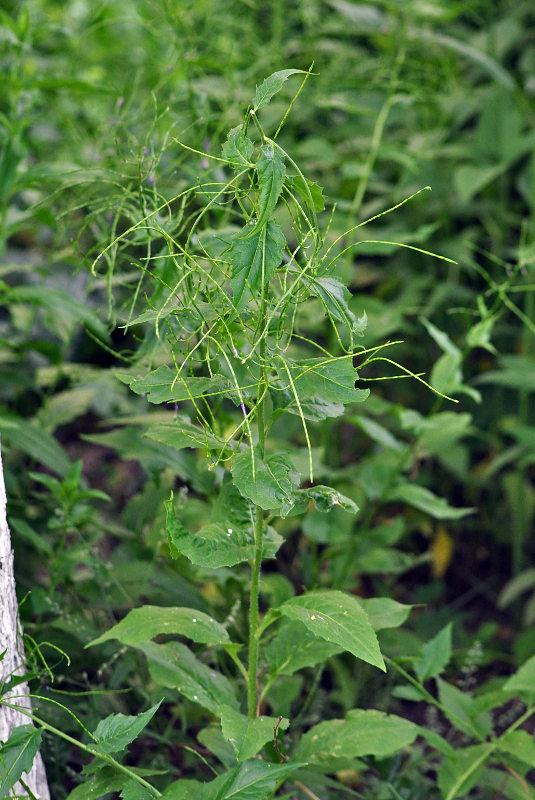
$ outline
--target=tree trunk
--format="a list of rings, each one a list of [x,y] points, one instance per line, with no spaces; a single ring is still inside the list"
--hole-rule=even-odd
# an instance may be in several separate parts
[[[1,456],[0,450],[0,624],[0,653],[7,650],[0,664],[0,681],[8,680],[12,674],[23,674],[25,658],[21,624],[19,618],[15,586],[13,552],[11,548],[10,534],[6,517],[6,497]],[[22,776],[24,781],[39,800],[50,800],[49,792],[45,770],[40,754],[36,754],[30,774]],[[28,716],[15,709],[0,705],[0,741],[7,741],[13,728],[30,723]],[[28,695],[29,691],[27,683],[21,683],[3,698],[20,707],[29,709],[31,705]],[[27,793],[19,782],[15,786],[15,794],[19,797],[28,797]]]

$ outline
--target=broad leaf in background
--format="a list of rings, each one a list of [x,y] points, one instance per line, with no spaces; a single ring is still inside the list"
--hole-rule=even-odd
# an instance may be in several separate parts
[[[454,508],[448,504],[446,500],[437,496],[432,492],[424,487],[413,483],[399,483],[386,493],[384,497],[385,501],[397,501],[404,502],[420,510],[436,519],[459,519],[475,511],[471,508]]]
[[[385,597],[378,598],[359,598],[358,602],[364,609],[374,630],[376,631],[389,628],[394,628],[398,627],[404,623],[408,617],[413,607],[412,605],[406,605]]]
[[[136,716],[127,716],[119,713],[111,715],[100,721],[93,734],[96,740],[96,746],[99,751],[105,754],[111,754],[116,753],[122,750],[135,739],[152,718],[159,707],[161,703],[158,703],[146,711]]]
[[[373,710],[358,710],[349,711],[344,720],[340,719],[322,722],[312,728],[302,737],[296,752],[296,759],[313,763],[318,763],[333,758],[354,758],[371,755],[383,758],[390,755],[411,744],[418,734],[417,726],[400,717]]]
[[[441,674],[451,659],[452,647],[452,633],[453,623],[448,623],[435,637],[421,647],[421,655],[419,659],[415,660],[413,664],[415,672],[418,678],[422,683]]]
[[[229,253],[229,257],[232,265],[231,280],[235,307],[240,313],[252,297],[258,299],[280,265],[282,260],[285,243],[285,239],[281,226],[274,220],[270,220],[264,225],[246,226],[237,234],[233,238]]]
[[[355,598],[336,590],[312,592],[289,599],[278,608],[279,612],[290,619],[300,621],[317,637],[337,645],[361,659],[385,671],[384,662],[380,652],[375,631],[371,625],[366,613]]]
[[[121,621],[96,639],[91,642],[87,646],[94,646],[110,639],[117,639],[123,644],[132,646],[142,642],[146,642],[161,634],[177,634],[187,637],[195,642],[215,645],[230,643],[230,639],[226,629],[206,614],[195,609],[179,607],[160,607],[145,605],[139,608],[131,610]]]

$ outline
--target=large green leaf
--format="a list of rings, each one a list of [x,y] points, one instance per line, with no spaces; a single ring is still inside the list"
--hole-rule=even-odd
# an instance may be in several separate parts
[[[336,590],[312,592],[288,600],[279,607],[280,613],[291,619],[300,621],[317,637],[337,645],[350,652],[355,656],[385,671],[384,661],[380,652],[376,635],[366,613],[355,598]]]
[[[421,655],[414,663],[414,669],[417,676],[421,682],[440,675],[451,659],[452,649],[452,631],[453,623],[448,623],[437,635],[427,642],[421,647]]]
[[[354,334],[364,334],[367,322],[365,315],[358,319],[349,308],[348,303],[352,295],[343,283],[333,276],[311,277],[303,275],[302,280],[310,289],[311,293],[319,298],[326,312],[333,320],[344,323]]]
[[[27,773],[31,770],[34,758],[39,748],[42,732],[30,724],[15,727],[6,742],[0,744],[0,797],[5,798],[9,795],[11,786],[15,784],[21,777],[23,773]]]
[[[284,731],[290,723],[287,719],[279,719],[275,717],[261,716],[251,719],[231,707],[221,707],[221,721],[223,736],[233,745],[238,761],[245,761],[255,756],[268,741],[273,741],[276,726]]]
[[[108,767],[104,767],[88,780],[74,788],[67,797],[66,800],[97,800],[107,793],[114,791],[119,791],[124,784],[126,780],[124,773],[119,773],[112,768]]]
[[[531,735],[526,730],[507,731],[498,741],[498,745],[501,750],[506,752],[523,761],[535,770],[535,742]]]
[[[161,645],[150,643],[139,643],[136,647],[146,655],[150,674],[153,680],[159,685],[175,689],[189,699],[200,704],[219,717],[221,707],[225,705],[238,709],[238,703],[232,685],[221,673],[199,661],[187,647],[177,642],[169,642]]]
[[[296,499],[295,492],[299,484],[300,476],[289,459],[281,454],[275,454],[262,460],[258,448],[244,450],[232,459],[232,475],[235,483],[242,495],[265,510],[277,510],[282,516],[286,516],[295,504]]]
[[[158,703],[145,712],[135,716],[127,716],[119,713],[111,715],[99,722],[94,734],[97,749],[104,754],[112,754],[121,751],[130,743],[134,740],[153,717],[160,704]]]
[[[279,765],[257,759],[245,762],[220,776],[210,783],[204,785],[200,800],[265,800],[272,795],[273,789],[287,776],[304,765],[300,763],[290,763]]]
[[[290,188],[293,193],[299,195],[304,202],[308,206],[317,213],[323,211],[325,207],[325,201],[323,195],[323,188],[316,183],[300,175],[293,177],[290,184]]]
[[[195,642],[215,645],[229,643],[230,639],[227,630],[210,616],[196,609],[180,607],[159,607],[146,605],[139,608],[131,610],[120,622],[91,642],[88,646],[94,646],[110,639],[117,639],[123,644],[133,646],[141,642],[149,641],[158,635],[165,634],[178,634],[186,637]]]
[[[120,794],[121,800],[152,800],[157,796],[155,792],[132,778],[125,783],[121,790]]]
[[[287,69],[273,73],[263,81],[261,85],[257,87],[253,103],[253,108],[255,112],[269,103],[271,99],[282,87],[286,81],[291,75],[300,73],[306,75],[305,71],[297,69]]]
[[[302,737],[297,749],[296,758],[311,763],[320,763],[335,758],[354,758],[371,755],[382,758],[390,755],[411,744],[418,734],[418,727],[404,718],[374,710],[358,710],[349,711],[344,720],[340,719],[322,722],[315,726]]]
[[[146,436],[167,446],[178,449],[191,448],[204,448],[208,450],[213,449],[221,450],[225,445],[225,441],[217,437],[207,429],[191,423],[189,420],[178,418],[170,423],[160,423],[150,426],[145,433]]]
[[[268,283],[281,263],[285,244],[285,239],[281,226],[274,220],[270,220],[264,225],[246,226],[237,234],[233,237],[229,255],[232,266],[231,277],[231,286],[233,291],[234,305],[238,311],[242,311],[253,296],[260,295],[261,291]]]
[[[233,566],[244,561],[252,559],[254,555],[254,546],[248,539],[245,533],[236,527],[224,527],[216,522],[204,526],[194,534],[190,533],[175,513],[172,500],[165,502],[167,512],[166,519],[166,530],[171,554],[174,559],[182,555],[189,559],[193,564],[214,569],[226,566]]]
[[[259,189],[258,208],[257,212],[256,227],[265,225],[270,219],[277,204],[283,186],[285,171],[285,167],[281,152],[270,144],[261,147],[261,155],[256,165]]]
[[[168,402],[181,402],[206,395],[221,394],[234,388],[231,382],[222,376],[202,377],[191,377],[184,372],[178,373],[176,369],[172,369],[168,366],[162,365],[148,374],[143,378],[134,378],[129,380],[129,384],[132,391],[139,395],[145,395],[149,402],[157,404]]]
[[[535,697],[535,656],[532,656],[505,682],[503,688],[507,691],[523,694],[525,693],[532,697]]]
[[[324,661],[333,655],[342,652],[344,648],[340,645],[319,638],[300,622],[296,621],[290,621],[283,625],[277,633],[271,640],[265,649],[265,655],[271,674],[291,675],[297,671],[306,667],[313,666]]]
[[[358,371],[354,368],[350,356],[336,359],[311,359],[297,363],[288,362],[296,392],[300,398],[307,399],[316,397],[329,403],[350,403],[361,402],[369,396],[369,390],[355,389],[355,382],[358,378]],[[286,370],[281,370],[280,375],[282,382],[287,383]]]
[[[406,503],[431,516],[436,519],[459,519],[469,514],[473,513],[474,509],[470,508],[455,508],[449,505],[445,499],[439,497],[426,488],[412,483],[399,483],[384,495],[384,501],[400,501]]]

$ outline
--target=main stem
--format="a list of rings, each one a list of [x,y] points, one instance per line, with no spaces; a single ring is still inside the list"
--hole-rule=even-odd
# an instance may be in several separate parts
[[[259,597],[260,578],[263,549],[264,525],[264,516],[263,509],[259,506],[255,507],[255,553],[252,567],[250,597],[249,620],[248,684],[248,717],[253,720],[257,714],[258,697],[257,678],[258,649]],[[258,402],[256,412],[258,435],[258,448],[263,459],[264,453],[265,424],[264,419],[264,403],[263,399]],[[263,397],[267,380],[265,366],[265,337],[262,337],[259,347],[260,360],[262,367],[262,372],[257,391],[257,397]],[[266,315],[266,307],[265,296],[262,296],[259,325],[259,330],[263,332]]]

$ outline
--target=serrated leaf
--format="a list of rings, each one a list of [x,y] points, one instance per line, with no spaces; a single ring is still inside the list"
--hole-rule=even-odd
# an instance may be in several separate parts
[[[16,784],[24,773],[29,773],[41,742],[42,731],[30,724],[14,727],[7,741],[0,744],[0,798],[8,797],[12,785]]]
[[[231,468],[234,481],[240,492],[255,504],[266,510],[278,510],[281,516],[286,516],[294,505],[296,500],[295,491],[299,484],[300,477],[290,460],[281,454],[275,454],[262,460],[258,448],[251,450],[247,449],[233,457]]]
[[[220,450],[225,446],[225,441],[217,437],[205,428],[193,424],[187,420],[178,418],[170,423],[160,423],[150,426],[143,435],[153,440],[177,449],[194,448],[203,448],[207,450],[217,449]]]
[[[212,618],[204,613],[195,609],[182,607],[159,607],[147,605],[131,610],[121,621],[96,639],[91,642],[86,646],[94,646],[111,639],[116,639],[125,645],[134,646],[140,642],[146,642],[161,634],[178,634],[186,637],[195,642],[215,645],[229,643],[230,639],[226,629]]]
[[[145,712],[135,716],[128,716],[121,714],[114,714],[100,721],[93,734],[96,740],[96,747],[100,752],[108,755],[121,751],[131,742],[135,739],[152,718],[161,703],[157,703]]]
[[[471,508],[455,508],[449,505],[445,499],[439,497],[429,490],[424,487],[411,483],[399,483],[384,495],[384,500],[389,501],[400,501],[408,504],[427,514],[436,519],[459,519],[475,511]]]
[[[249,542],[245,533],[238,528],[224,527],[216,522],[204,526],[194,534],[190,533],[175,513],[172,500],[165,502],[166,512],[166,529],[171,556],[177,558],[182,555],[189,559],[195,565],[214,569],[226,566],[232,566],[254,558],[254,546]]]
[[[305,71],[297,69],[287,69],[273,73],[263,81],[261,85],[257,87],[253,103],[253,107],[255,112],[269,103],[271,99],[282,87],[288,78],[294,74],[306,74]]]
[[[227,136],[227,140],[222,146],[222,157],[240,166],[251,166],[250,162],[254,147],[253,143],[243,132],[241,125],[230,130]]]
[[[296,758],[314,764],[334,758],[354,758],[371,755],[383,758],[390,755],[411,744],[418,734],[417,726],[403,718],[374,710],[358,710],[349,711],[344,720],[340,719],[322,722],[315,726],[302,737],[297,749]]]
[[[422,683],[430,678],[434,678],[441,674],[451,659],[452,649],[452,633],[453,623],[448,623],[439,633],[428,642],[421,647],[421,657],[414,662],[414,669],[417,676]]]
[[[389,598],[371,598],[367,599],[359,599],[359,603],[363,607],[367,614],[370,622],[375,631],[390,628],[398,627],[404,623],[409,615],[413,606],[402,604]]]
[[[303,275],[301,279],[308,287],[312,295],[317,296],[321,302],[326,312],[332,319],[343,323],[354,333],[360,335],[364,334],[367,324],[366,314],[359,318],[349,309],[348,302],[352,296],[349,290],[336,278],[332,276],[310,277]]]
[[[288,362],[295,388],[300,399],[307,399],[316,397],[327,402],[341,403],[346,404],[364,401],[369,395],[369,390],[360,390],[355,388],[355,382],[358,378],[357,370],[353,366],[351,357],[330,360],[320,359],[310,359],[299,362]],[[285,380],[285,370],[280,370],[281,381],[287,383],[287,375]]]
[[[268,741],[273,741],[275,726],[283,730],[288,728],[289,720],[285,719],[280,720],[275,717],[261,716],[251,719],[232,708],[223,706],[221,710],[221,723],[223,735],[233,746],[238,761],[245,761],[255,756]]]
[[[282,190],[285,172],[285,165],[281,153],[270,144],[261,147],[261,155],[256,165],[259,192],[256,227],[263,226],[270,220]]]
[[[283,625],[267,646],[265,650],[265,655],[271,674],[292,675],[297,671],[306,667],[313,666],[324,661],[333,655],[342,652],[344,648],[337,644],[318,638],[298,621],[292,621]]]
[[[268,283],[281,263],[285,244],[285,239],[281,226],[274,220],[269,220],[266,225],[245,226],[240,232],[233,237],[229,253],[229,257],[232,265],[231,277],[234,305],[238,311],[242,311],[253,296],[260,295],[261,291]]]
[[[132,378],[129,383],[131,390],[138,395],[145,395],[149,402],[157,404],[168,402],[179,402],[201,397],[204,395],[219,394],[227,391],[231,391],[235,388],[229,380],[221,376],[203,377],[192,377],[182,372],[177,374],[176,369],[163,365],[147,374],[144,378]]]
[[[292,178],[290,185],[291,190],[302,198],[307,206],[317,213],[323,211],[325,207],[325,203],[323,195],[323,188],[316,183],[305,178],[299,175]]]
[[[213,781],[204,785],[200,800],[265,800],[272,795],[273,791],[281,780],[304,765],[300,763],[287,763],[283,765],[278,765],[256,759],[245,762],[217,778]]]
[[[507,691],[518,693],[527,693],[533,697],[535,694],[535,656],[532,656],[519,668],[515,674],[508,678],[503,687]]]
[[[238,703],[232,685],[221,673],[199,661],[189,649],[180,643],[172,641],[161,645],[151,643],[141,643],[136,646],[146,655],[150,674],[153,680],[159,685],[175,689],[189,699],[200,704],[218,717],[221,706],[226,705],[238,709]]]
[[[279,607],[279,612],[288,618],[302,622],[315,636],[337,645],[361,659],[386,671],[375,633],[365,612],[354,597],[335,590],[330,591],[312,592],[288,600]]]

